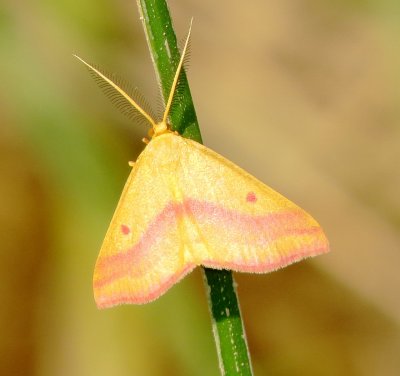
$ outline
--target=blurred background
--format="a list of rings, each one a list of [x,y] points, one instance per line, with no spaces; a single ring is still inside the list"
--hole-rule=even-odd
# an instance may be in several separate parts
[[[169,1],[179,40],[186,35],[191,16],[194,20],[189,79],[205,144],[232,160],[309,211],[322,224],[330,240],[332,253],[265,275],[235,275],[256,375],[398,375],[400,371],[400,176],[399,172],[400,154],[400,2],[388,0],[310,0],[200,1]],[[148,131],[130,122],[114,108],[71,54],[77,53],[137,85],[152,103],[157,96],[157,85],[135,1],[45,1],[26,2],[6,0],[0,4],[0,194],[0,375],[179,375],[219,375],[201,272],[197,270],[154,303],[143,306],[125,306],[103,311],[96,310],[92,294],[92,273],[97,254],[129,171],[128,161],[136,158],[144,146],[140,140]]]

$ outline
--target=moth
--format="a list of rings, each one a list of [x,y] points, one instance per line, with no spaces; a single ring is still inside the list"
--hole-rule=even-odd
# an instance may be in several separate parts
[[[99,70],[77,56],[102,83],[120,96],[151,125],[151,138],[135,163],[129,162],[132,168],[104,240],[95,266],[93,282],[95,300],[98,307],[103,308],[125,303],[141,304],[155,300],[197,266],[242,272],[263,273],[270,272],[307,257],[318,255],[329,251],[327,238],[319,225],[310,215],[286,198],[222,156],[199,143],[183,137],[171,130],[168,118],[182,69],[190,35],[189,31],[174,78],[162,120],[158,123],[124,90]]]

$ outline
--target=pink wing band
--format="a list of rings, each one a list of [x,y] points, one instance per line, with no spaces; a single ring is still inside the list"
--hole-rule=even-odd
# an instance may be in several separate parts
[[[149,225],[146,231],[135,245],[127,251],[99,259],[96,267],[97,273],[101,278],[94,281],[94,288],[98,289],[126,276],[140,276],[139,271],[135,270],[135,264],[144,257],[148,257],[152,247],[163,239],[171,228],[176,225],[177,221],[185,215],[193,216],[198,223],[210,222],[214,225],[221,226],[225,229],[229,229],[228,240],[233,236],[235,241],[245,241],[252,234],[252,242],[258,245],[267,245],[285,237],[304,235],[323,234],[319,225],[311,226],[305,222],[306,214],[302,211],[297,209],[289,211],[279,212],[261,216],[254,216],[227,209],[213,203],[188,199],[180,203],[171,201],[163,210]],[[290,251],[286,252],[289,256],[282,255],[278,261],[253,264],[228,262],[221,262],[210,260],[203,260],[202,265],[217,268],[228,268],[239,271],[262,272],[271,271],[306,257],[328,252],[328,248],[324,237],[316,236],[320,241],[315,241],[306,247],[299,247]],[[190,265],[163,283],[152,295],[157,296],[195,267]],[[128,296],[115,297],[116,302],[108,304],[109,300],[107,300],[107,306],[123,302],[132,302],[142,299]],[[152,298],[146,295],[146,301]]]
[[[299,252],[297,248],[294,250],[290,256],[284,256],[280,257],[279,261],[275,262],[269,262],[253,264],[245,263],[240,263],[228,262],[220,263],[210,260],[206,260],[201,264],[206,267],[218,269],[227,269],[242,272],[261,273],[265,273],[273,271],[279,269],[308,257],[314,256],[328,252],[328,248],[324,245],[319,247],[317,246],[313,247],[309,247],[306,251]],[[287,253],[291,253],[290,251]]]
[[[166,291],[176,283],[178,282],[188,274],[195,268],[195,265],[187,265],[183,270],[179,271],[168,279],[163,282],[155,289],[145,295],[139,296],[141,295],[130,295],[125,292],[118,293],[113,292],[112,297],[106,296],[103,297],[101,296],[96,299],[96,303],[98,307],[102,309],[110,307],[121,304],[144,304],[154,300],[158,298],[162,293]]]
[[[99,258],[96,265],[97,272],[103,277],[94,281],[94,288],[100,288],[110,283],[119,278],[129,275],[138,276],[140,272],[134,269],[134,265],[141,259],[145,257],[151,250],[151,248],[161,242],[171,228],[176,224],[183,214],[183,208],[181,204],[172,202],[165,206],[163,210],[149,225],[146,231],[137,243],[127,251],[119,252],[111,256]]]
[[[196,222],[201,223],[207,223],[217,228],[221,234],[225,239],[248,243],[251,237],[251,245],[263,246],[267,246],[282,237],[311,234],[321,232],[321,228],[317,225],[313,226],[305,225],[307,216],[305,212],[299,209],[287,210],[264,215],[257,216],[243,213],[235,210],[230,210],[213,203],[188,199],[181,204],[185,207],[185,212],[193,215]]]

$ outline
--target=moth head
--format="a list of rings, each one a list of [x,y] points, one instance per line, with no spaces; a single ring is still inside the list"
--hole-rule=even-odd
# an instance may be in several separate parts
[[[152,129],[153,132],[151,132],[153,137],[160,135],[167,132],[171,132],[170,127],[166,121],[162,121],[160,122],[155,124]]]

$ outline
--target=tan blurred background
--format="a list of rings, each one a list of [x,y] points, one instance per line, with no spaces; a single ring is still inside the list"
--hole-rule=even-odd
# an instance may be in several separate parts
[[[240,165],[312,213],[321,222],[331,242],[332,253],[268,275],[236,275],[256,375],[398,375],[400,371],[400,176],[399,172],[400,152],[400,2],[387,0],[319,1],[315,0],[199,1],[169,2],[179,37],[185,36],[191,16],[194,21],[189,79],[205,144]],[[207,305],[200,272],[196,271],[154,303],[144,306],[127,306],[98,312],[92,298],[91,281],[94,262],[129,169],[127,161],[135,159],[144,146],[140,141],[146,130],[129,122],[106,99],[71,53],[79,54],[138,85],[151,102],[158,91],[135,1],[46,1],[26,2],[7,0],[0,5],[0,201],[0,302],[0,375],[128,375],[219,375]]]

